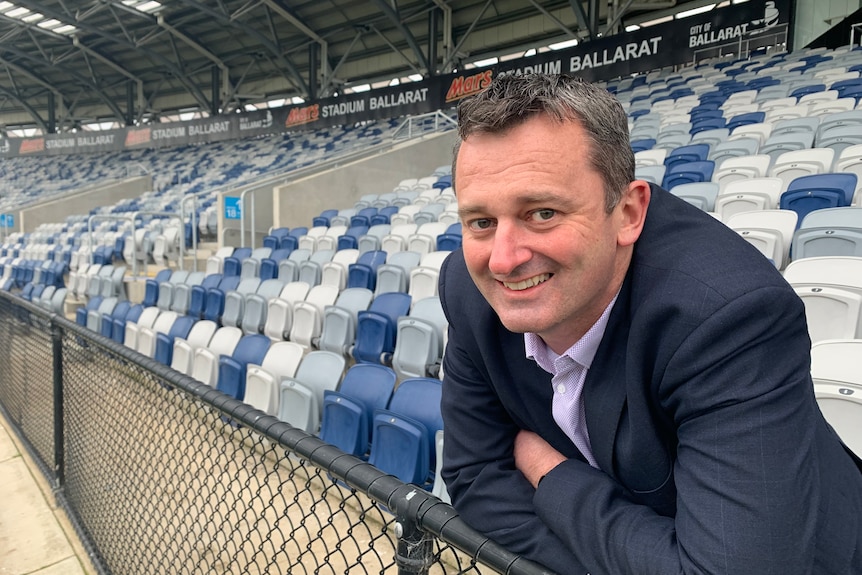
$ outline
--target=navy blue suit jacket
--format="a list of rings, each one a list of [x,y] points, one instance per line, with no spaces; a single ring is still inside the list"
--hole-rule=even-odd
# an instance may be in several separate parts
[[[606,330],[585,382],[584,397],[588,434],[600,471],[589,466],[551,417],[551,376],[525,357],[523,335],[507,331],[469,278],[461,251],[454,252],[441,268],[440,296],[451,327],[444,362],[443,410],[445,437],[443,474],[455,507],[466,521],[507,547],[561,573],[669,575],[678,573],[774,575],[862,574],[862,474],[816,406],[809,366],[810,343],[801,301],[770,263],[728,227],[653,185],[646,222]],[[513,465],[513,439],[520,429],[533,430],[568,458],[533,488]]]

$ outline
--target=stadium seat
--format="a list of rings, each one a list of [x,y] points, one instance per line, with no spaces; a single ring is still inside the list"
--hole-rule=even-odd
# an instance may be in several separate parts
[[[362,253],[354,264],[348,265],[348,272],[347,287],[363,287],[373,291],[376,286],[377,268],[385,262],[387,257],[387,251],[376,250]]]
[[[715,201],[720,189],[719,183],[713,182],[695,182],[675,186],[671,192],[699,209],[710,212],[714,210]]]
[[[400,317],[408,315],[411,303],[411,295],[399,292],[390,292],[378,295],[372,302],[369,309],[358,313],[357,320],[356,340],[352,353],[356,361],[360,363],[378,363],[386,365],[391,362],[391,355],[394,351],[397,329],[397,322]]]
[[[310,286],[303,282],[290,282],[284,286],[278,296],[269,300],[267,310],[267,318],[262,332],[274,341],[287,340],[293,321],[293,308],[296,302],[304,300],[310,290]]]
[[[207,347],[218,327],[217,323],[207,320],[198,320],[194,324],[186,337],[175,337],[173,343],[173,349],[170,364],[173,369],[191,377],[194,361],[194,354],[197,349]]]
[[[219,361],[220,356],[230,356],[243,335],[239,328],[228,326],[224,326],[215,331],[206,347],[198,347],[194,349],[191,377],[211,387],[215,387],[218,381]]]
[[[335,303],[324,308],[322,330],[317,344],[319,349],[326,350],[348,356],[355,341],[357,320],[359,312],[368,309],[374,294],[366,288],[348,288],[339,293]]]
[[[171,365],[174,347],[174,343],[177,338],[187,338],[196,321],[195,319],[189,316],[179,316],[174,321],[167,333],[156,332],[154,359],[164,365]]]
[[[246,367],[250,364],[261,364],[270,346],[270,339],[260,334],[243,335],[230,355],[223,355],[219,357],[218,364],[217,389],[225,394],[240,400],[244,400],[246,381]]]
[[[726,220],[727,226],[736,231],[749,243],[755,247],[779,269],[784,269],[788,262],[790,249],[798,217],[796,213],[791,210],[762,210],[743,212],[734,214]]]
[[[841,256],[862,257],[862,207],[841,207],[815,210],[805,216],[794,236],[792,250],[794,259],[809,257],[834,256]]]
[[[662,185],[665,189],[670,190],[677,185],[686,183],[710,181],[714,170],[714,162],[708,160],[677,164],[667,170],[664,177]]]
[[[726,221],[732,214],[754,210],[778,209],[779,200],[784,184],[780,178],[748,178],[730,182],[723,189],[715,201],[715,212],[721,221]]]
[[[248,363],[247,368],[245,396],[244,402],[274,416],[278,413],[279,385],[283,378],[294,376],[302,359],[304,351],[302,347],[292,342],[284,341],[278,341],[271,344],[261,364]]]
[[[741,180],[766,177],[771,161],[770,156],[757,154],[759,155],[749,155],[730,158],[725,159],[715,170],[710,181],[718,183],[723,191],[729,183]]]
[[[324,310],[326,306],[334,304],[339,294],[338,287],[330,285],[319,285],[311,288],[304,300],[294,303],[293,310],[293,319],[289,334],[289,340],[299,344],[308,351],[313,348],[321,334]]]
[[[320,438],[327,443],[335,446],[347,453],[360,457],[367,457],[370,449],[373,416],[376,410],[387,408],[396,384],[396,374],[391,368],[373,364],[355,364],[348,369],[338,390],[325,390],[323,398],[323,413],[320,431]]]
[[[429,378],[412,378],[401,382],[393,394],[388,409],[376,409],[372,422],[372,444],[370,450],[369,463],[407,483],[413,483],[429,490],[433,481],[431,470],[435,469],[436,450],[435,445],[436,432],[444,427],[440,411],[441,381]]]
[[[302,360],[294,377],[284,377],[279,384],[279,405],[277,417],[297,428],[313,434],[318,432],[322,412],[324,391],[337,389],[345,367],[345,360],[343,356],[328,351],[319,350],[308,353]]]
[[[824,208],[850,206],[854,195],[857,182],[856,174],[842,173],[830,173],[805,176],[799,177],[791,181],[787,189],[780,197],[779,208],[793,210],[798,213],[800,222],[812,211]]]
[[[396,343],[392,359],[392,365],[400,380],[412,377],[437,377],[443,353],[443,335],[448,326],[439,297],[429,297],[415,302],[412,307],[408,316],[402,316],[397,321]]]
[[[786,269],[783,275],[804,302],[809,334],[813,343],[831,339],[862,339],[862,258],[844,257],[812,257],[793,260]]]

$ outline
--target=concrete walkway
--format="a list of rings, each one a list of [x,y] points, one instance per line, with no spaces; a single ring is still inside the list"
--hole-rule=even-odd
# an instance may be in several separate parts
[[[0,575],[95,575],[96,573],[63,510],[56,505],[50,487],[0,414]]]

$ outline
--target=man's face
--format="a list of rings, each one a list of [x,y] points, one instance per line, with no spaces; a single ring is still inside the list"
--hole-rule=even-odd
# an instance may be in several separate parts
[[[510,331],[538,333],[558,354],[574,344],[600,316],[621,285],[630,257],[632,217],[624,199],[610,214],[606,213],[603,180],[588,161],[588,141],[578,122],[556,123],[544,116],[536,116],[501,134],[474,133],[463,142],[458,153],[455,187],[463,229],[463,246],[466,264],[476,285]]]

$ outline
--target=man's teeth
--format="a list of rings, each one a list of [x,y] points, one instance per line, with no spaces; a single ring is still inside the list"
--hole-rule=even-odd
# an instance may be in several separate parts
[[[551,275],[546,273],[518,282],[502,282],[506,288],[517,291],[523,290],[537,285],[549,279]]]

